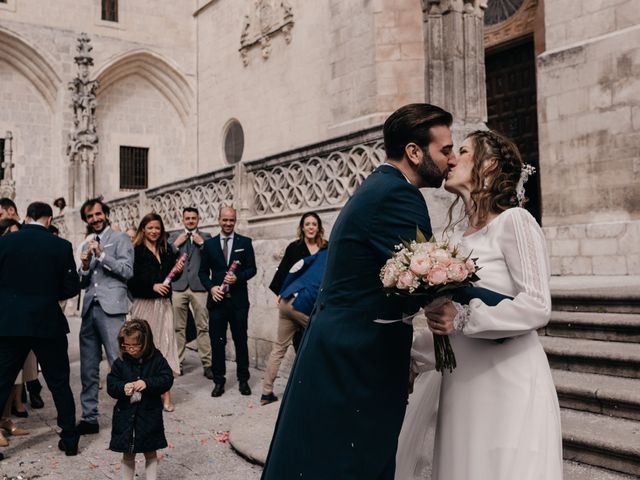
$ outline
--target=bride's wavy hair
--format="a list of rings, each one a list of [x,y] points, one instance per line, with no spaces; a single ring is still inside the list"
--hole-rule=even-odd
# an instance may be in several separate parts
[[[476,218],[472,226],[478,228],[484,226],[490,213],[500,213],[510,208],[518,206],[517,189],[523,166],[523,162],[517,146],[510,140],[504,136],[494,131],[478,131],[471,132],[467,137],[472,139],[474,151],[473,156],[473,166],[471,174],[473,187],[471,194],[471,211],[467,212],[468,218]],[[459,195],[448,210],[448,224],[444,231],[448,231],[463,220],[464,216],[453,223],[453,212],[460,199]]]

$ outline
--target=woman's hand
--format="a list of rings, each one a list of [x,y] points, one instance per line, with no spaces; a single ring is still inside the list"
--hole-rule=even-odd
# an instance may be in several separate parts
[[[454,326],[453,322],[458,313],[452,302],[449,300],[435,308],[425,308],[425,312],[428,322],[428,327],[434,334],[443,335],[447,335],[454,330]]]
[[[179,273],[183,271],[185,263],[185,262],[181,257],[176,263],[175,268],[176,266],[176,271]]]
[[[126,396],[131,396],[133,393],[134,392],[133,383],[128,383],[124,385],[124,392]]]
[[[170,291],[171,290],[169,286],[162,283],[157,283],[153,285],[153,291],[161,295],[162,296],[167,296]]]

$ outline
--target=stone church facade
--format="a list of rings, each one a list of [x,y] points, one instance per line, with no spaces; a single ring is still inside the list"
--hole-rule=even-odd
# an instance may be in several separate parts
[[[529,186],[530,207],[547,233],[553,275],[640,275],[640,16],[634,0],[488,0],[314,0],[193,0],[189,2],[162,0],[103,0],[39,2],[0,0],[0,143],[4,157],[0,178],[4,191],[13,191],[21,213],[31,201],[65,197],[71,206],[56,221],[68,238],[80,240],[83,229],[77,209],[84,194],[101,194],[113,204],[112,220],[122,228],[132,226],[150,209],[162,214],[170,228],[178,228],[183,205],[199,206],[205,226],[215,232],[218,207],[232,203],[239,211],[239,231],[254,237],[260,270],[252,286],[252,337],[254,358],[264,359],[275,331],[274,299],[266,287],[302,211],[319,210],[329,229],[341,207],[365,177],[384,159],[380,127],[389,112],[406,103],[429,101],[455,113],[455,141],[459,144],[467,131],[487,125],[513,137],[539,173]],[[427,196],[436,229],[443,227],[450,196],[442,191],[428,191]],[[79,47],[82,31],[90,41]]]

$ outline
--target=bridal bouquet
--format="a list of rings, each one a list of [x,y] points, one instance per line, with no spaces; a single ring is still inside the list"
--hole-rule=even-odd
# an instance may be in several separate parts
[[[460,288],[472,286],[472,282],[479,280],[477,273],[479,269],[476,263],[476,259],[462,253],[457,245],[452,245],[447,242],[437,242],[433,236],[429,241],[418,228],[416,240],[410,242],[404,241],[395,247],[396,251],[381,269],[380,275],[385,291],[389,294],[426,297],[427,302],[446,295]],[[452,371],[456,366],[455,356],[447,335],[434,335],[434,340],[436,363],[436,370],[441,372],[445,369]]]

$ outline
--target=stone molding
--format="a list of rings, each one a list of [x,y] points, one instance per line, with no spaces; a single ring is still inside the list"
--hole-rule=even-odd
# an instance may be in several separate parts
[[[110,59],[96,71],[96,78],[100,83],[97,95],[102,95],[108,88],[130,75],[139,75],[150,83],[164,96],[177,112],[183,124],[187,122],[192,110],[194,94],[184,74],[178,67],[157,53],[143,49],[127,51],[122,55]]]
[[[262,52],[262,56],[265,60],[269,58],[271,51],[271,38],[277,34],[282,33],[287,44],[291,42],[291,32],[294,22],[294,18],[292,8],[287,0],[252,0],[250,12],[244,16],[244,25],[240,40],[240,47],[239,52],[244,65],[246,67],[249,63],[248,53],[251,48],[259,46]]]
[[[181,228],[182,208],[191,205],[199,207],[202,227],[216,226],[219,208],[224,205],[232,205],[238,210],[238,223],[254,223],[279,217],[290,218],[310,209],[321,210],[339,210],[362,182],[385,158],[381,127],[377,126],[360,132],[253,161],[224,167],[203,175],[193,177],[125,196],[108,200],[111,209],[110,220],[122,230],[137,226],[141,216],[153,210],[162,216],[168,231]]]
[[[15,68],[30,81],[38,92],[43,98],[48,107],[51,111],[55,111],[59,90],[62,82],[60,76],[52,66],[53,62],[48,60],[44,55],[29,44],[29,42],[22,38],[17,34],[4,28],[0,27],[0,60],[4,60]]]
[[[536,15],[538,4],[538,0],[526,0],[514,15],[502,22],[485,28],[484,33],[484,42],[485,48],[490,48],[503,43],[534,33]]]

